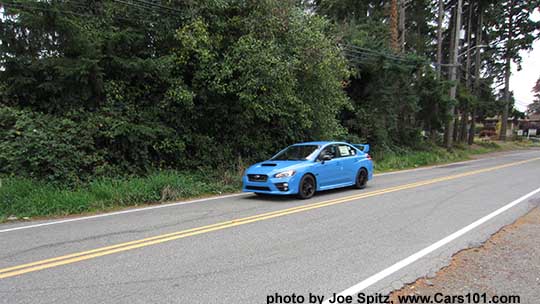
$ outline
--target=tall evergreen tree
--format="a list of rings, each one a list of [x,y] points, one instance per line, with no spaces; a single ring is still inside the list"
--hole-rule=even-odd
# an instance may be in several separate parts
[[[506,0],[504,1],[492,4],[492,8],[490,11],[488,27],[490,28],[490,46],[495,50],[494,54],[497,64],[494,70],[497,74],[498,78],[504,85],[504,106],[501,119],[501,127],[500,140],[506,140],[507,125],[509,109],[511,108],[510,99],[510,89],[511,63],[514,62],[520,67],[522,58],[520,54],[521,50],[530,50],[534,41],[540,37],[536,31],[540,30],[540,22],[534,21],[530,18],[532,13],[540,6],[540,0]]]

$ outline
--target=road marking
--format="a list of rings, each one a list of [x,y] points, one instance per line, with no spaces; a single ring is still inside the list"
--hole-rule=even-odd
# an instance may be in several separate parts
[[[502,213],[524,201],[536,194],[540,193],[540,188],[538,188],[487,215],[453,233],[425,248],[400,261],[385,269],[373,275],[353,286],[338,294],[344,296],[355,295],[376,283],[429,254],[463,235]],[[329,300],[327,300],[322,304],[329,304]]]
[[[487,168],[417,182],[373,191],[330,200],[321,202],[284,209],[218,223],[189,229],[137,240],[66,255],[0,269],[0,279],[7,278],[23,274],[77,262],[134,249],[162,243],[187,237],[238,226],[269,219],[306,211],[339,204],[365,198],[423,186],[492,171],[540,160],[540,157],[531,159],[515,162]]]
[[[151,206],[125,210],[95,215],[68,219],[43,223],[16,227],[0,230],[0,233],[2,233],[20,230],[40,227],[79,221],[99,218],[118,215],[150,210],[158,209],[190,204],[205,201],[209,201],[234,197],[249,195],[249,193],[237,193],[233,194],[207,198],[184,201],[177,202],[173,203],[167,203],[155,206]]]
[[[36,224],[33,224],[4,229],[0,230],[0,233],[4,233],[21,230],[41,227],[60,224],[106,217],[138,212],[164,208],[174,207],[182,205],[228,198],[242,196],[251,195],[248,193],[236,193],[234,194],[191,200],[172,203],[167,203],[154,206],[143,207],[94,215],[67,219]],[[410,169],[374,174],[374,176],[379,176],[392,175],[438,168],[454,164],[458,164],[469,163],[499,158],[500,156],[493,156],[495,157],[484,158],[440,165],[437,165]],[[519,152],[517,153],[507,154],[503,156],[508,156],[530,154],[526,152]]]

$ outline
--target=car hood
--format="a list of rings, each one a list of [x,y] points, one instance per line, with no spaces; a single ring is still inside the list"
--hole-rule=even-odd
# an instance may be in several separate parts
[[[265,174],[271,176],[274,174],[288,170],[294,170],[306,166],[311,162],[306,160],[307,161],[266,161],[256,164],[252,166],[247,169],[246,174]]]

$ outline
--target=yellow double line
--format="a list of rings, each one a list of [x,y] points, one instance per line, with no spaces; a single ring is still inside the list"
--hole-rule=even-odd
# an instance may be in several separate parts
[[[156,236],[113,245],[47,259],[20,265],[0,269],[0,279],[3,279],[45,269],[73,263],[112,254],[158,244],[201,234],[256,222],[292,214],[334,205],[356,200],[394,192],[418,187],[469,176],[527,163],[533,161],[540,160],[540,157],[527,160],[510,163],[483,169],[476,170],[454,175],[437,178],[383,189],[307,205],[299,206],[256,215],[213,224]]]

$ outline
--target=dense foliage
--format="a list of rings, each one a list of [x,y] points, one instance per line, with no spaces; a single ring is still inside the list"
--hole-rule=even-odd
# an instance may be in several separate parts
[[[339,124],[338,115],[349,103],[342,89],[342,81],[348,74],[345,60],[328,34],[329,23],[319,16],[307,14],[299,7],[279,5],[275,2],[234,2],[225,6],[200,5],[201,12],[192,16],[163,15],[159,21],[147,19],[137,20],[137,8],[128,7],[121,19],[116,17],[127,8],[110,2],[99,12],[84,17],[65,13],[76,1],[52,3],[47,11],[7,7],[7,19],[2,21],[2,53],[0,129],[0,170],[4,173],[74,181],[87,176],[107,174],[144,173],[154,168],[192,168],[202,166],[227,166],[238,161],[238,157],[259,159],[292,142],[311,139],[328,139],[343,136],[347,131]],[[38,4],[25,2],[26,7]]]
[[[432,64],[435,54],[433,18],[437,3],[433,1],[416,1],[408,11],[406,25],[409,30],[403,50],[407,55],[392,50],[388,25],[387,1],[349,1],[321,0],[315,1],[275,0],[187,1],[173,0],[160,2],[134,1],[56,0],[51,1],[9,0],[4,2],[0,36],[0,174],[79,183],[96,176],[141,175],[160,169],[229,168],[244,162],[263,159],[284,146],[299,141],[334,139],[370,142],[379,153],[400,147],[419,148],[429,138],[436,141],[450,115],[446,111],[450,103],[486,105],[478,110],[486,114],[495,108],[495,97],[490,90],[476,90],[474,97],[466,86],[454,101],[447,97],[449,83],[438,77]],[[488,88],[496,76],[481,81]]]

